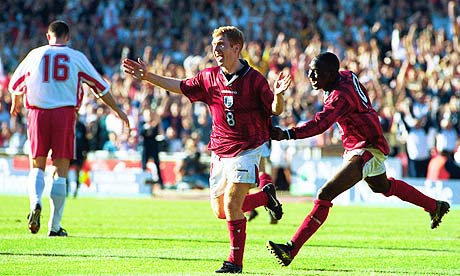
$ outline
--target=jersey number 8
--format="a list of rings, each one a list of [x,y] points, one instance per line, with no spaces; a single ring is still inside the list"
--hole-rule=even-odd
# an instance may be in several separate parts
[[[227,112],[226,114],[226,118],[228,125],[232,127],[235,126],[236,122],[235,123],[235,118],[233,112]]]

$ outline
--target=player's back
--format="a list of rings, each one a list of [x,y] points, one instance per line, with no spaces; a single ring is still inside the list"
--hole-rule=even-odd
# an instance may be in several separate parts
[[[373,108],[366,89],[359,81],[356,75],[349,71],[340,71],[340,81],[336,93],[340,93],[340,96],[346,99],[348,107],[346,113],[339,117],[338,121],[337,121],[341,129],[343,145],[345,149],[349,150],[363,147],[371,145],[380,149],[385,154],[389,154],[389,149],[386,141],[383,135],[383,131],[377,113]]]
[[[15,90],[14,86],[26,85],[27,100],[26,104],[28,107],[51,108],[55,108],[65,106],[79,106],[82,95],[82,82],[89,82],[90,86],[95,85],[99,86],[101,90],[105,90],[108,85],[100,76],[82,53],[67,46],[63,45],[45,45],[31,51],[23,61],[15,72],[16,78],[11,80],[16,82],[12,88]]]

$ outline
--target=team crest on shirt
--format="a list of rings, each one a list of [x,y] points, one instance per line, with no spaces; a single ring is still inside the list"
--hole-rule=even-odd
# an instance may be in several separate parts
[[[234,101],[233,98],[234,100],[233,96],[224,96],[224,104],[226,108],[231,108],[233,105]]]

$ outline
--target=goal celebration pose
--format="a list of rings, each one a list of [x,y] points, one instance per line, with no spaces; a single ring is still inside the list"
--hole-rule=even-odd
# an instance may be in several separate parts
[[[269,139],[269,128],[270,116],[281,114],[284,108],[284,101],[282,94],[291,84],[291,75],[285,76],[281,73],[275,83],[274,94],[270,88],[268,82],[262,74],[248,65],[246,61],[239,58],[244,44],[244,37],[242,32],[234,26],[224,26],[214,30],[212,37],[212,52],[217,65],[203,70],[193,77],[183,80],[162,76],[146,71],[146,65],[140,58],[136,61],[128,59],[123,60],[124,71],[138,79],[142,80],[163,88],[170,92],[184,95],[192,102],[201,101],[208,105],[212,118],[212,131],[208,147],[211,151],[210,190],[211,203],[213,211],[217,218],[226,219],[228,232],[230,237],[230,253],[228,258],[215,273],[241,273],[243,264],[243,258],[246,236],[246,218],[243,213],[260,206],[266,206],[278,221],[283,214],[280,202],[276,198],[275,187],[271,184],[265,185],[262,191],[247,195],[250,188],[258,182],[258,169],[263,146]]]
[[[357,76],[352,71],[339,71],[340,63],[336,55],[330,52],[318,54],[311,62],[308,77],[314,89],[322,89],[324,93],[324,103],[323,110],[317,113],[313,119],[293,128],[285,130],[275,126],[271,131],[271,138],[276,140],[293,139],[300,139],[314,136],[327,130],[333,123],[337,123],[341,133],[344,150],[344,163],[341,169],[321,187],[314,202],[314,207],[306,217],[293,236],[286,244],[278,244],[271,241],[267,241],[267,248],[277,259],[282,266],[288,266],[297,254],[303,245],[318,229],[325,221],[332,206],[332,200],[364,178],[373,192],[382,194],[387,197],[394,195],[402,200],[421,207],[431,215],[431,229],[436,228],[444,215],[448,212],[450,207],[447,202],[436,200],[425,195],[410,185],[401,180],[387,177],[384,161],[389,153],[389,148],[384,136],[377,113],[372,106],[366,89],[359,81]]]

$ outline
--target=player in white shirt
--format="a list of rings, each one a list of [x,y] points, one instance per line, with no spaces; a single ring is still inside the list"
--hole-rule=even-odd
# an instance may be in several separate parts
[[[87,84],[96,96],[112,109],[129,129],[129,124],[127,116],[118,106],[110,93],[110,86],[100,75],[94,67],[82,53],[67,46],[70,39],[70,31],[68,26],[64,21],[56,20],[49,25],[47,34],[48,44],[31,50],[12,75],[9,86],[9,90],[13,95],[10,113],[14,116],[20,113],[22,105],[21,101],[23,97],[25,106],[28,110],[28,135],[30,142],[31,167],[28,186],[31,212],[28,217],[28,224],[30,232],[34,234],[40,230],[40,217],[42,206],[41,199],[45,184],[44,175],[48,153],[52,150],[51,158],[56,169],[54,176],[50,197],[50,215],[48,236],[67,236],[67,232],[60,225],[62,219],[66,196],[66,181],[70,160],[75,158],[75,133],[76,113],[82,101],[83,93],[82,84]]]

